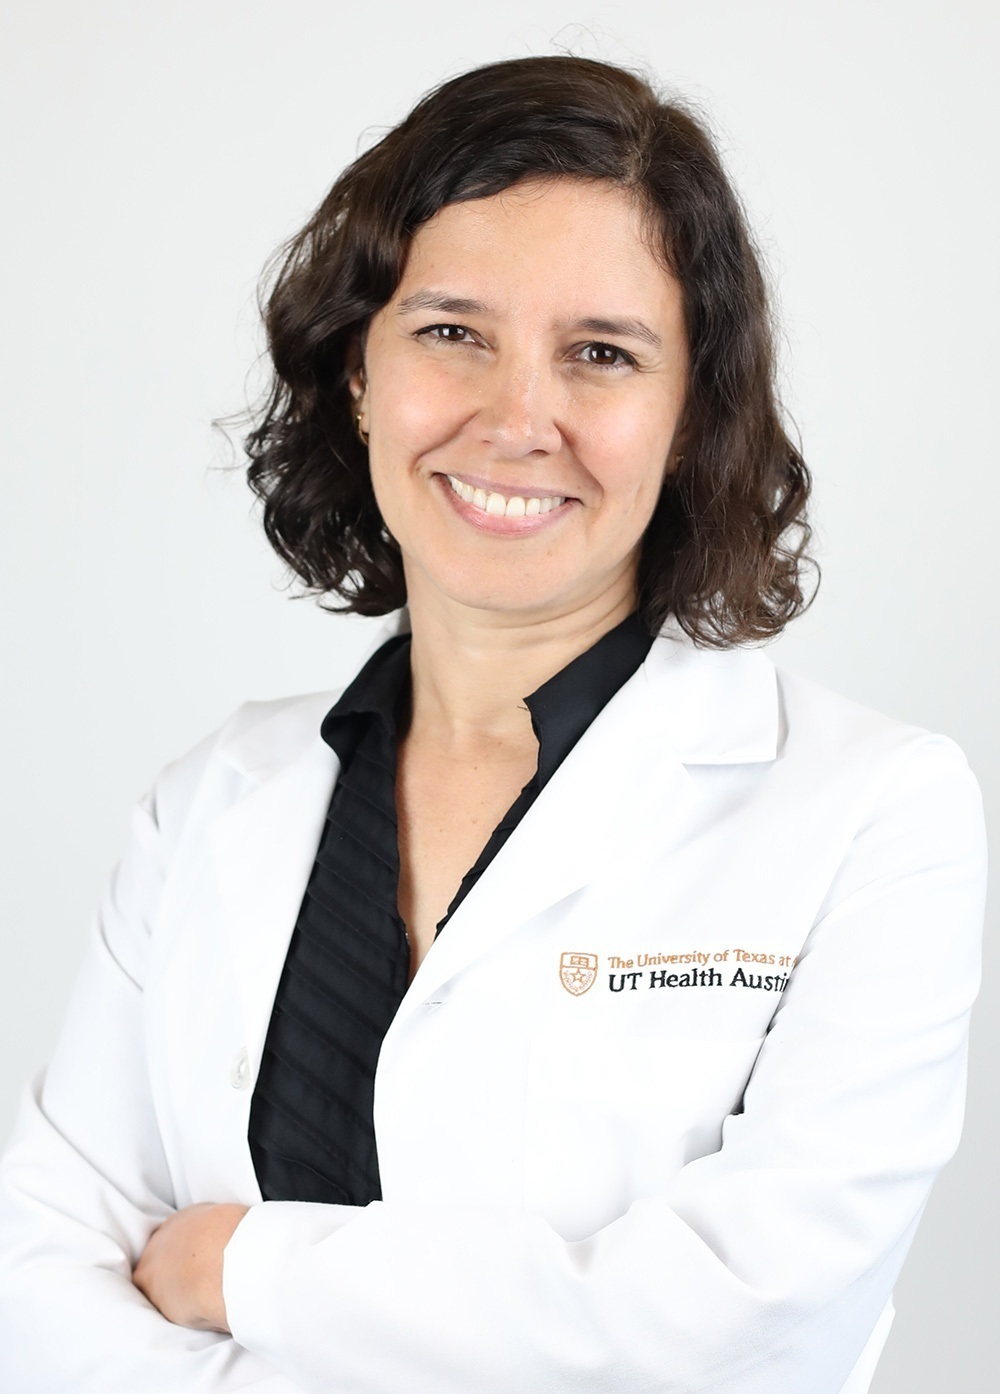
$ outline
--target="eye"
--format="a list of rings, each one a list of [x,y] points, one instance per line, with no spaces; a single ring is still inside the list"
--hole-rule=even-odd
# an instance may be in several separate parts
[[[605,369],[618,369],[636,365],[636,360],[631,354],[615,345],[599,342],[591,342],[582,347],[583,360],[587,365]]]
[[[416,331],[415,337],[426,337],[436,342],[461,344],[473,342],[471,331],[465,327],[457,324],[443,323],[424,327]]]

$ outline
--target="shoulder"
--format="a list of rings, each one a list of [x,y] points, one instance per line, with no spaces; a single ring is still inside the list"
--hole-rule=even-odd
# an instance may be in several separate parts
[[[674,631],[659,635],[644,666],[657,722],[668,725],[673,745],[686,764],[776,763],[799,768],[830,766],[863,770],[891,761],[904,751],[938,751],[937,757],[964,763],[964,756],[953,740],[863,705],[799,673],[778,665],[764,647],[705,648]]]
[[[953,739],[866,706],[810,678],[777,664],[764,647],[711,649],[696,646],[685,636],[667,631],[654,644],[646,667],[658,722],[669,728],[670,742],[686,765],[755,765],[762,776],[796,802],[809,807],[828,798],[857,810],[887,782],[906,783],[914,779],[979,792],[962,749]]]
[[[207,816],[235,801],[250,787],[257,785],[318,745],[332,757],[318,735],[323,717],[340,695],[337,689],[266,700],[248,700],[236,708],[222,724],[168,764],[158,774],[145,800],[162,836],[169,842],[175,841],[196,804],[204,804]]]
[[[336,772],[336,756],[320,735],[321,721],[345,690],[341,688],[243,702],[217,727],[161,770],[143,802],[162,840],[165,853],[169,853],[185,830],[195,831],[258,784],[262,784],[301,758],[314,759]],[[405,609],[390,616],[376,631],[362,664],[392,638],[409,629],[409,616]]]
[[[882,859],[916,855],[925,867],[944,861],[973,865],[975,878],[985,877],[985,821],[981,788],[960,745],[948,735],[905,722],[853,700],[801,674],[777,667],[775,671],[783,734],[779,763],[783,760],[791,777],[788,785],[803,792],[802,804],[816,811],[816,822],[824,820],[826,803],[843,811],[865,847],[879,846]]]
[[[780,708],[783,746],[789,758],[812,758],[816,760],[840,760],[853,757],[865,765],[904,761],[968,769],[967,758],[957,742],[947,735],[902,720],[854,700],[802,674],[776,665],[774,669],[777,700]]]
[[[217,756],[244,774],[264,775],[297,756],[318,735],[322,719],[341,694],[339,689],[283,697],[265,701],[247,701],[237,708],[219,730],[215,750]]]

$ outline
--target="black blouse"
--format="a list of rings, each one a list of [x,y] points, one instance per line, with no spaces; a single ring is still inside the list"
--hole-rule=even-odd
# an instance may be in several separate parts
[[[374,1076],[381,1044],[409,983],[410,945],[396,904],[399,873],[395,795],[397,729],[410,700],[410,635],[391,638],[371,658],[324,719],[320,732],[339,757],[340,771],[280,979],[251,1106],[248,1142],[263,1198],[363,1205],[381,1198],[373,1119]],[[537,770],[495,829],[473,867],[467,872],[436,932],[440,933],[549,779],[603,707],[645,659],[653,639],[634,613],[525,699],[539,745]]]

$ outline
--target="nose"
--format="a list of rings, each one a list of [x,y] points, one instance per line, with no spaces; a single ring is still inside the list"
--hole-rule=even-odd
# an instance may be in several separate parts
[[[558,422],[558,386],[541,366],[525,360],[500,360],[493,364],[484,387],[484,396],[476,420],[483,437],[501,457],[512,459],[522,458],[537,453],[549,454],[558,452],[563,441]]]

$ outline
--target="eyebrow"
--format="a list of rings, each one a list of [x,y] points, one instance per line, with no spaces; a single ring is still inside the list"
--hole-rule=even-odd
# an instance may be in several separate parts
[[[641,320],[631,317],[605,317],[589,316],[573,321],[560,321],[555,327],[560,330],[577,330],[635,338],[658,350],[662,349],[662,339]],[[480,301],[422,289],[411,293],[400,301],[397,313],[403,314],[422,309],[434,309],[454,314],[489,314],[494,313],[488,305]]]
[[[662,349],[662,340],[653,330],[640,320],[630,317],[614,318],[589,317],[572,322],[572,324],[562,323],[556,327],[635,338],[645,342],[656,349]]]
[[[398,306],[398,313],[402,314],[421,309],[437,309],[456,314],[489,314],[489,307],[482,302],[476,300],[451,296],[427,290],[418,290],[403,298]]]

